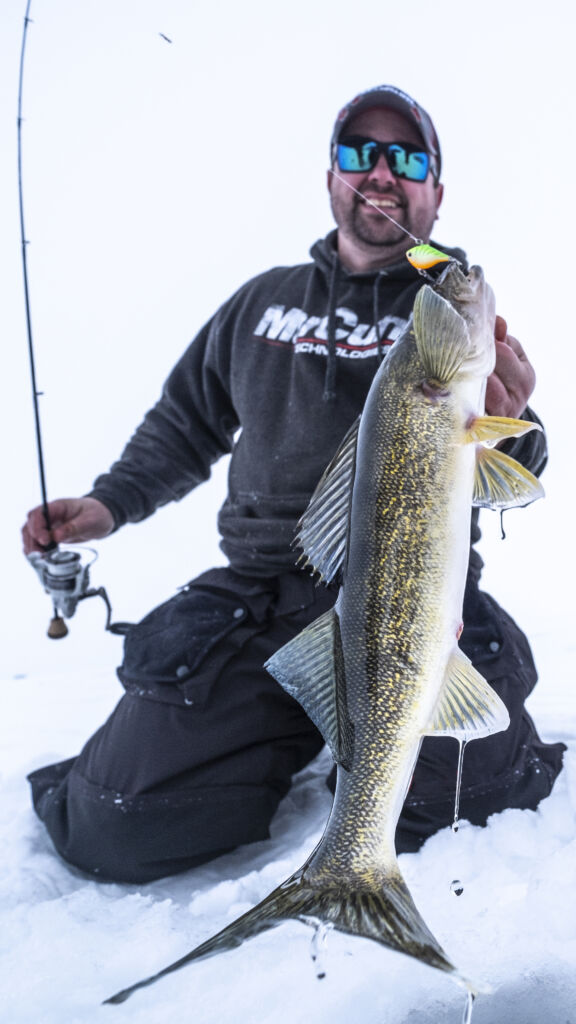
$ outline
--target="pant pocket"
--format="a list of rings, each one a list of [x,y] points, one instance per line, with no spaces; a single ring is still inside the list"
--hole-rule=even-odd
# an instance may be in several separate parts
[[[236,595],[195,582],[152,611],[139,623],[131,628],[125,639],[124,660],[118,671],[118,676],[127,692],[135,695],[177,704],[193,704],[202,707],[208,697],[209,679],[199,680],[200,668],[234,632],[245,627],[250,613],[244,602]]]

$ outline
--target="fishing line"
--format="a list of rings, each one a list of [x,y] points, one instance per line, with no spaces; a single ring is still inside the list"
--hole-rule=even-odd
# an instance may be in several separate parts
[[[368,198],[345,179],[332,169],[330,167],[329,171],[337,180],[344,184],[357,195],[361,197],[367,204],[371,206],[390,221],[397,227],[406,234],[418,245],[424,244],[423,240],[414,235],[410,230],[406,228]]]
[[[38,399],[43,393],[38,390],[37,383],[32,331],[29,288],[27,260],[27,248],[28,242],[26,237],[24,213],[22,169],[22,104],[24,68],[28,27],[31,21],[29,14],[32,0],[28,0],[25,14],[20,59],[17,127],[18,149],[18,185],[21,247],[25,305],[28,347],[31,377],[37,449],[43,512],[47,529],[51,533],[51,525],[48,507],[46,480]],[[46,550],[53,550],[57,545],[52,541]]]

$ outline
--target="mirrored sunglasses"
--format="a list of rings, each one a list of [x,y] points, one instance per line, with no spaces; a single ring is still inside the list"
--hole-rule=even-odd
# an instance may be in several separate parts
[[[426,180],[430,166],[430,157],[426,151],[414,144],[403,142],[380,142],[366,137],[353,136],[342,139],[337,145],[336,154],[339,170],[348,173],[360,173],[372,170],[376,165],[381,153],[385,156],[389,169],[395,176],[414,181],[422,182]]]

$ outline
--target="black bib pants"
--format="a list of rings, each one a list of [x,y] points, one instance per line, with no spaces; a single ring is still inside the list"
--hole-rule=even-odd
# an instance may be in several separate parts
[[[78,757],[39,769],[29,776],[35,808],[63,859],[100,879],[139,883],[186,870],[243,844],[267,838],[271,820],[294,775],[320,752],[324,740],[300,707],[261,666],[280,647],[335,603],[337,589],[318,586],[303,572],[291,572],[274,579],[250,578],[224,568],[209,570],[131,629],[126,638],[124,662],[117,672],[126,692],[106,723],[88,741]],[[460,817],[484,825],[488,816],[507,807],[534,808],[549,793],[561,767],[564,744],[543,744],[523,704],[538,679],[528,642],[513,620],[487,595],[473,588],[466,595],[461,647],[508,706],[511,722],[508,731],[468,744],[464,760]],[[397,852],[414,851],[435,831],[453,820],[458,744],[451,738],[425,738],[397,830]]]

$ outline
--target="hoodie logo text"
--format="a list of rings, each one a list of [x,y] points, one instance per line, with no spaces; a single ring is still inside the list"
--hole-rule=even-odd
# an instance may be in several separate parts
[[[311,353],[326,356],[328,348],[328,317],[311,316],[299,307],[287,308],[283,305],[273,304],[266,309],[254,331],[255,336],[270,344],[293,346],[296,353]],[[381,346],[390,346],[400,336],[409,320],[389,314],[378,321],[378,332],[373,324],[360,323],[358,316],[351,308],[340,306],[335,309],[336,326],[335,333],[337,355],[346,358],[364,358],[378,355],[378,334]]]

